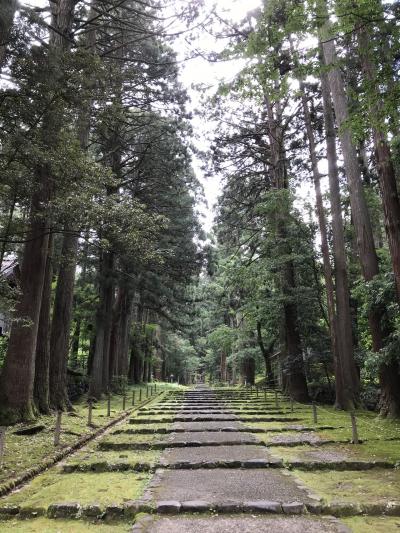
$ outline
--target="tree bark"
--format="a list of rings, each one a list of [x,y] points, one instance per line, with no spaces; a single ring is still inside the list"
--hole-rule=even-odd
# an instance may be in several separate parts
[[[53,272],[52,262],[53,246],[53,235],[50,235],[46,264],[45,276],[42,297],[37,339],[35,366],[34,395],[35,404],[39,412],[46,415],[50,412],[49,397],[49,378],[50,356],[50,332],[51,310],[51,291]]]
[[[284,383],[286,390],[296,401],[305,402],[309,400],[307,382],[304,370],[304,366],[298,322],[298,316],[296,304],[293,297],[293,293],[296,287],[293,261],[289,259],[283,264],[281,278],[281,288],[284,299],[283,307],[284,341],[285,375]],[[279,100],[275,104],[275,111],[269,96],[265,91],[264,96],[268,126],[269,143],[271,152],[271,171],[273,178],[273,186],[278,190],[288,190],[286,159],[282,127],[282,112]],[[287,238],[286,223],[289,213],[280,212],[276,214],[277,235],[282,244],[282,253],[287,256],[291,256],[292,250]]]
[[[96,314],[95,331],[96,336],[94,346],[90,377],[89,396],[99,399],[104,391],[109,387],[109,353],[114,287],[114,283],[112,279],[112,272],[114,261],[114,255],[110,252],[103,252],[103,257],[100,263],[100,289],[100,300]]]
[[[332,105],[327,74],[322,70],[321,77],[321,82],[327,154],[332,227],[333,252],[335,271],[336,320],[338,352],[339,357],[335,361],[335,367],[336,407],[342,409],[352,408],[357,401],[357,393],[352,382],[346,383],[354,374],[354,370],[344,373],[346,368],[345,361],[354,361],[352,324],[345,245],[341,201],[337,163],[336,138]]]
[[[362,185],[361,174],[356,148],[352,138],[351,130],[349,124],[349,114],[348,103],[342,74],[337,62],[335,44],[330,31],[330,25],[325,0],[322,0],[320,14],[326,22],[320,28],[320,36],[325,63],[329,67],[328,78],[339,131],[339,137],[342,149],[345,169],[349,187],[351,208],[354,225],[361,268],[364,278],[367,282],[372,280],[379,272],[378,260],[373,239],[372,227]],[[381,313],[375,310],[371,310],[368,316],[374,351],[378,351],[382,347],[381,318]],[[352,381],[356,386],[359,381],[359,376],[352,374]],[[347,374],[343,368],[343,375]],[[359,391],[357,386],[355,394]]]
[[[398,302],[400,303],[400,204],[397,187],[396,176],[389,143],[380,120],[382,120],[382,103],[380,99],[377,76],[375,66],[369,52],[369,36],[365,25],[356,27],[358,38],[361,62],[364,75],[374,94],[369,96],[369,112],[371,121],[376,160],[383,206],[385,228],[388,240],[394,275]],[[399,365],[396,360],[389,363],[382,363],[379,374],[381,390],[380,412],[382,416],[400,417],[400,376]]]
[[[0,424],[32,419],[34,415],[33,408],[33,397],[37,336],[46,265],[49,236],[49,222],[46,208],[53,194],[54,181],[48,164],[38,167],[35,174],[36,184],[32,198],[26,243],[24,247],[21,270],[21,297],[16,307],[15,320],[11,331],[9,344],[3,369],[0,380]],[[53,87],[60,83],[60,66],[63,54],[67,51],[70,45],[69,33],[72,25],[75,4],[75,0],[60,0],[51,4],[52,20],[48,51],[48,81]],[[51,148],[57,145],[63,121],[62,115],[57,102],[49,104],[42,122],[41,135],[44,146]]]
[[[261,353],[264,359],[265,365],[265,372],[266,384],[271,387],[275,386],[274,385],[274,380],[272,371],[272,367],[270,357],[271,357],[273,348],[275,344],[275,340],[271,342],[267,348],[266,348],[262,337],[262,333],[261,322],[257,320],[256,330],[257,328],[257,341],[260,348]]]
[[[59,410],[70,408],[70,404],[67,393],[67,367],[69,352],[70,329],[72,318],[74,286],[78,245],[78,235],[68,229],[63,239],[62,252],[55,297],[51,331],[50,346],[50,404],[52,408]]]

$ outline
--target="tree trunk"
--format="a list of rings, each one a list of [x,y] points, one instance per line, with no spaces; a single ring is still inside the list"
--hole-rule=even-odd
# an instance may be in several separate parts
[[[354,370],[344,373],[347,366],[344,362],[349,361],[354,361],[352,323],[350,304],[347,267],[341,201],[337,163],[336,138],[333,113],[328,81],[326,73],[322,71],[321,81],[327,153],[332,226],[333,251],[335,271],[336,320],[338,352],[339,357],[335,361],[336,400],[335,404],[337,408],[344,409],[352,408],[357,401],[357,395],[352,382],[346,383],[353,374]]]
[[[10,336],[10,340],[0,381],[0,423],[10,423],[20,420],[28,420],[33,418],[33,397],[37,335],[46,264],[49,235],[49,220],[46,211],[48,203],[53,193],[54,181],[49,166],[45,164],[36,169],[36,186],[32,197],[30,217],[22,261],[20,282],[22,294],[16,308],[15,317],[20,320],[14,322]],[[63,53],[70,47],[69,33],[72,25],[75,4],[74,0],[60,0],[51,5],[52,17],[48,51],[48,81],[54,91],[56,85],[60,83],[60,75],[59,68]],[[42,122],[41,135],[44,145],[53,148],[59,141],[59,136],[63,123],[63,119],[58,103],[50,101]]]
[[[35,366],[34,395],[35,404],[39,412],[46,415],[50,412],[49,397],[49,377],[50,355],[50,331],[51,309],[51,291],[53,272],[52,264],[53,242],[53,235],[50,234],[48,250],[44,283],[42,295],[41,309],[40,313],[37,340]]]
[[[272,354],[273,348],[275,344],[275,340],[271,342],[268,348],[265,347],[262,336],[261,323],[260,321],[257,321],[257,341],[260,348],[261,353],[264,359],[265,365],[265,372],[266,384],[270,387],[274,387],[274,379],[273,375],[271,362],[270,358]]]
[[[227,376],[227,355],[225,351],[222,351],[220,357],[220,370],[221,382],[226,382]]]
[[[349,124],[349,114],[347,98],[342,74],[338,65],[334,41],[330,33],[330,25],[325,1],[321,2],[323,10],[320,14],[324,17],[325,23],[320,29],[320,35],[325,63],[329,67],[328,78],[339,131],[339,137],[342,149],[345,169],[350,191],[350,201],[362,274],[367,282],[372,280],[379,272],[378,261],[374,245],[372,227],[362,185],[361,174],[357,154]],[[382,314],[372,309],[369,314],[369,323],[375,352],[382,348],[382,338],[380,322]],[[359,382],[358,375],[352,374],[352,381],[356,387]],[[343,375],[347,374],[346,369],[343,369]]]
[[[281,278],[281,288],[284,299],[283,308],[285,366],[286,366],[285,387],[294,400],[301,402],[308,401],[309,397],[301,346],[301,341],[298,326],[298,316],[296,304],[293,298],[293,293],[296,286],[293,261],[289,259],[283,264]],[[288,184],[286,164],[286,158],[282,126],[282,113],[279,101],[275,102],[275,111],[273,107],[269,95],[264,92],[264,100],[267,113],[269,143],[271,152],[271,171],[275,188],[279,190],[288,189]],[[282,254],[289,257],[292,252],[290,244],[287,239],[285,223],[290,213],[280,212],[276,214],[277,235],[282,244]]]
[[[375,66],[370,56],[369,36],[365,25],[357,27],[361,63],[363,71],[370,88],[374,91],[373,97],[369,96],[369,111],[373,134],[373,139],[383,207],[385,226],[392,262],[398,300],[400,304],[400,207],[395,170],[393,164],[390,146],[380,121],[382,117],[382,105]],[[383,363],[379,373],[382,398],[381,396],[380,409],[381,415],[395,417],[400,416],[400,378],[399,365],[397,361],[392,361],[388,364]]]
[[[55,297],[51,332],[50,349],[50,404],[52,408],[59,410],[70,408],[70,404],[67,393],[67,367],[69,352],[70,328],[72,319],[74,286],[78,244],[78,235],[66,229],[63,241],[62,252]]]
[[[12,326],[8,348],[0,379],[0,424],[5,425],[34,418],[33,397],[37,336],[48,249],[49,231],[48,225],[45,215],[40,216],[43,204],[42,199],[47,204],[47,197],[41,189],[35,193],[31,210],[31,217],[22,259],[20,286],[22,294],[15,310],[15,320]]]
[[[250,357],[251,358],[245,358],[242,363],[241,373],[246,382],[247,385],[254,385],[255,383],[255,363],[254,358]]]
[[[73,336],[71,350],[71,368],[76,368],[79,366],[78,361],[79,348],[80,344],[81,322],[81,319],[78,317],[75,322],[75,326]]]
[[[100,265],[100,300],[96,314],[95,329],[95,333],[96,337],[94,346],[90,377],[89,396],[99,399],[104,391],[109,387],[109,360],[110,332],[111,328],[114,285],[111,275],[114,261],[112,252],[104,252]]]

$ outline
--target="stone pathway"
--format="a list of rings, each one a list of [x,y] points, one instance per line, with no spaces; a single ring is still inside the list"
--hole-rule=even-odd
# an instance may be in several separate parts
[[[221,532],[240,531],[245,533],[268,531],[309,532],[326,531],[331,532],[348,531],[339,522],[327,517],[317,519],[309,516],[297,517],[291,516],[311,511],[318,505],[319,499],[302,486],[283,467],[282,462],[272,457],[263,443],[258,440],[255,434],[244,430],[242,416],[227,398],[220,398],[211,390],[205,387],[199,387],[189,391],[183,396],[179,411],[177,403],[165,403],[163,408],[157,407],[156,415],[168,413],[173,405],[173,420],[179,420],[171,426],[177,431],[166,436],[166,448],[159,463],[163,468],[159,468],[140,502],[155,507],[159,514],[180,514],[175,518],[145,518],[134,527],[134,531],[153,532]],[[231,516],[232,513],[250,513],[254,515],[267,515],[283,514],[289,516],[284,517]],[[261,413],[269,418],[272,412],[266,402],[259,411],[252,407],[251,412]],[[190,518],[184,514],[216,512],[219,516]],[[194,420],[201,409],[201,422]],[[292,414],[284,419],[289,421],[293,418]]]

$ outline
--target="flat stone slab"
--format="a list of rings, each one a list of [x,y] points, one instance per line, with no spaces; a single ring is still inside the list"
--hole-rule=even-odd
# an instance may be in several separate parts
[[[268,469],[256,469],[252,470],[238,469],[217,469],[207,470],[166,470],[162,472],[160,482],[152,490],[151,495],[156,501],[163,500],[175,500],[179,501],[196,500],[203,500],[213,503],[235,502],[240,503],[246,501],[265,500],[285,502],[301,501],[303,503],[308,503],[313,501],[304,489],[297,486],[293,477],[280,471]]]
[[[231,517],[216,516],[205,518],[167,517],[156,519],[142,529],[143,532],[160,533],[228,533],[234,532],[247,533],[339,533],[351,532],[347,528],[335,521],[329,519],[301,517],[280,517],[250,516],[246,515]]]
[[[299,432],[298,434],[288,435],[278,435],[273,437],[268,440],[275,445],[280,444],[291,444],[296,443],[309,442],[313,444],[317,444],[323,442],[323,439],[320,438],[319,435],[312,432]]]
[[[166,463],[170,464],[184,462],[182,461],[196,462],[205,461],[209,462],[232,461],[237,461],[241,462],[259,459],[262,460],[273,460],[265,447],[246,445],[248,446],[234,445],[232,446],[207,446],[196,448],[197,447],[178,449],[167,449],[163,454],[160,461],[162,464]]]
[[[207,442],[216,442],[218,443],[227,441],[240,444],[241,443],[258,442],[256,438],[251,434],[240,432],[211,432],[205,431],[203,432],[193,432],[170,434],[167,439],[167,442],[180,442],[184,441],[189,443],[198,442],[202,443]]]
[[[207,421],[203,422],[180,422],[174,423],[170,428],[174,429],[190,431],[203,431],[212,430],[219,429],[217,430],[230,429],[236,429],[243,426],[241,423],[233,421],[222,421],[218,422],[212,421]]]

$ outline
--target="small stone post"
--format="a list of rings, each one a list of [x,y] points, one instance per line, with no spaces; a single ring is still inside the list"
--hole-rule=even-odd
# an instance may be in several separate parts
[[[317,407],[315,402],[312,402],[313,419],[315,425],[316,424],[318,423],[317,411]]]
[[[276,389],[275,392],[275,406],[278,410],[279,406],[278,396],[278,392]]]
[[[0,426],[0,466],[2,465],[5,452],[5,445],[6,431],[6,427],[4,426]]]
[[[54,437],[54,446],[59,446],[60,443],[61,429],[62,412],[63,411],[59,410],[57,412],[55,428]]]
[[[132,395],[132,406],[136,405],[135,404],[135,390],[133,390]]]
[[[142,390],[140,387],[139,392],[139,402],[143,401],[142,400]]]
[[[87,426],[92,426],[92,411],[93,407],[92,400],[90,397],[88,400],[88,417]]]
[[[155,394],[157,391],[157,384],[156,383],[154,384]]]
[[[107,396],[107,417],[110,417],[111,415],[111,395],[109,390],[108,389]]]
[[[358,433],[356,418],[355,413],[354,411],[351,411],[350,415],[351,419],[352,429],[352,443],[355,444],[359,444],[359,440]]]
[[[149,387],[150,386],[146,385],[146,398],[150,397],[149,396]]]

